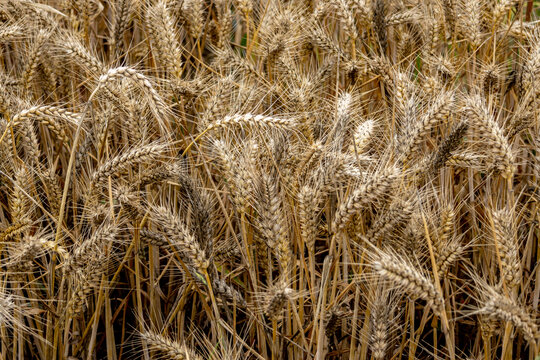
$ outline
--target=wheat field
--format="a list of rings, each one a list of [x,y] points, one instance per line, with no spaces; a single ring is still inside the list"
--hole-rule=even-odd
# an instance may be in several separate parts
[[[540,190],[537,179],[540,174],[540,2],[525,0],[1,0],[0,15],[0,360],[15,359],[190,359],[452,359],[540,360]]]

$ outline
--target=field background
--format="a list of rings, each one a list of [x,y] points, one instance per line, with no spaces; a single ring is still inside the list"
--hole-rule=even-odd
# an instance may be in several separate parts
[[[483,359],[540,359],[539,303],[540,299],[539,125],[540,71],[540,2],[525,0],[257,0],[4,0],[0,8],[0,359]]]

